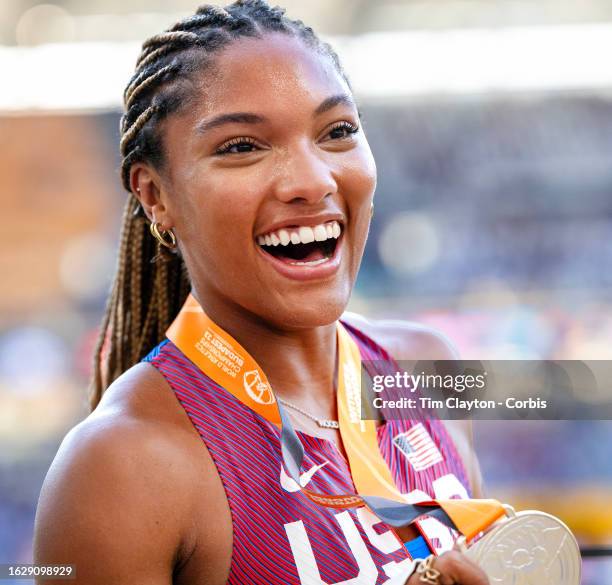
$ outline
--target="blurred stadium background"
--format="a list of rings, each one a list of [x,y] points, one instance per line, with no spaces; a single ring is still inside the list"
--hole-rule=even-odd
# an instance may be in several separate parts
[[[364,126],[378,164],[379,180],[372,231],[351,309],[375,317],[411,319],[437,327],[453,341],[465,357],[480,359],[612,359],[612,120],[612,3],[605,0],[312,0],[308,2],[284,1],[290,15],[305,20],[335,45],[343,59],[364,114]],[[118,126],[123,88],[131,73],[140,41],[194,10],[196,3],[184,0],[68,0],[38,5],[34,0],[2,0],[0,7],[0,69],[4,72],[0,101],[0,195],[2,200],[0,319],[0,562],[30,562],[34,510],[44,475],[66,431],[87,414],[85,395],[93,344],[114,265],[120,213],[125,197],[118,178]],[[612,423],[605,421],[519,422],[477,422],[475,438],[489,495],[514,503],[517,508],[540,508],[564,518],[584,546],[612,546]],[[611,560],[587,559],[583,584],[612,583]]]

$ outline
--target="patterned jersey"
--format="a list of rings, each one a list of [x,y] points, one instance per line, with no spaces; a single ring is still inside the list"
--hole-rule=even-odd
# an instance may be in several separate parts
[[[167,339],[156,347],[143,361],[148,361],[164,376],[211,454],[225,489],[233,522],[233,541],[229,585],[381,585],[388,582],[412,562],[406,549],[390,531],[365,507],[340,511],[315,504],[302,493],[296,482],[287,475],[282,464],[279,429],[245,405],[207,376]],[[377,431],[381,454],[388,464],[397,486],[412,503],[433,498],[469,498],[467,474],[453,443],[440,420],[387,420]],[[305,451],[300,484],[315,491],[332,494],[356,493],[347,461],[332,441],[297,432]],[[344,326],[359,346],[362,359],[395,367],[391,356],[363,332],[344,322]],[[453,546],[453,533],[434,518],[426,518],[419,523],[421,531],[432,549],[439,553]]]

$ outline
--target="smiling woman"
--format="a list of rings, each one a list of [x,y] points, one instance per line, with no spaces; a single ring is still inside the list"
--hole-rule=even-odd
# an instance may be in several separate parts
[[[465,425],[447,426],[436,420],[372,421],[366,424],[347,415],[340,396],[350,397],[363,358],[393,368],[397,359],[445,359],[453,354],[436,334],[403,322],[377,323],[345,313],[367,241],[377,172],[349,83],[333,50],[304,25],[260,0],[240,0],[226,7],[203,6],[193,15],[145,42],[135,73],[126,90],[121,143],[123,184],[129,193],[124,215],[117,271],[95,355],[91,415],[67,435],[45,481],[36,517],[35,562],[76,564],[76,583],[286,584],[487,583],[484,573],[462,555],[452,551],[453,533],[433,517],[421,519],[403,533],[403,541],[362,503],[363,486],[384,477],[387,488],[408,501],[463,498],[478,492],[479,480]],[[377,446],[371,460],[357,462],[350,429],[355,423]],[[413,574],[414,561],[433,552],[438,555],[423,575]],[[285,426],[295,426],[294,443],[286,443]],[[303,461],[295,467],[296,444],[303,450]]]

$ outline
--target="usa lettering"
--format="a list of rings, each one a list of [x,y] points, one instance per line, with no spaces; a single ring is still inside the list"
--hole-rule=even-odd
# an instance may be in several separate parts
[[[376,585],[381,569],[386,579],[381,585],[390,585],[401,582],[400,575],[407,575],[412,565],[411,559],[407,558],[399,562],[391,561],[378,569],[369,550],[368,545],[385,554],[390,554],[402,548],[403,544],[390,529],[382,530],[382,523],[367,508],[363,507],[356,510],[357,519],[365,534],[368,542],[364,541],[352,515],[346,510],[335,515],[335,519],[355,562],[355,575],[349,579],[333,583],[327,583],[322,579],[314,551],[302,520],[285,524],[285,529],[301,585]],[[452,547],[455,539],[454,532],[434,518],[426,518],[418,523],[438,555]],[[448,474],[433,481],[432,485],[435,499],[467,498],[468,494],[465,488],[453,474]],[[403,494],[407,502],[412,503],[431,499],[430,495],[418,490]]]

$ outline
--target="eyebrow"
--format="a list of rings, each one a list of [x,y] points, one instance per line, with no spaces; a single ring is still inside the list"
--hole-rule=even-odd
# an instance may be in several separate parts
[[[268,122],[269,118],[257,114],[246,112],[235,112],[231,113],[221,114],[210,119],[199,122],[196,126],[197,133],[203,134],[215,128],[232,123],[258,124]],[[354,100],[347,94],[338,94],[327,98],[314,110],[313,117],[318,116],[341,104],[356,107]],[[358,116],[361,117],[360,111]]]
[[[317,116],[335,107],[340,104],[350,106],[355,106],[353,99],[347,94],[339,94],[326,98],[315,110],[313,116]]]

